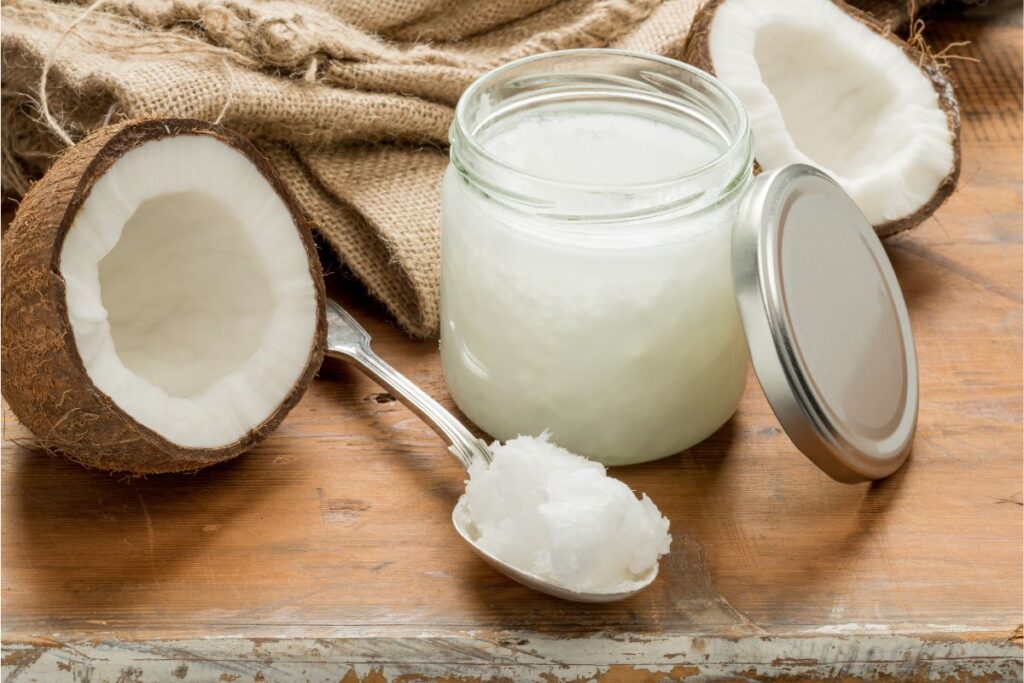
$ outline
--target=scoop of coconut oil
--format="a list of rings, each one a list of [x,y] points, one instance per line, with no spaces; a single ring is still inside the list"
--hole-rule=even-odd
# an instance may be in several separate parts
[[[520,436],[503,444],[492,443],[493,458],[490,466],[478,460],[471,465],[466,490],[459,505],[466,510],[477,533],[476,544],[486,552],[509,564],[578,592],[610,592],[626,588],[648,575],[656,566],[659,558],[670,550],[669,522],[645,493],[638,499],[626,484],[607,475],[605,467],[553,444],[545,432],[538,437]]]

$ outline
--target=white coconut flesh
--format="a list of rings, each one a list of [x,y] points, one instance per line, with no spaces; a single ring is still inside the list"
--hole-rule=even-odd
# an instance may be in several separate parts
[[[316,330],[318,305],[307,253],[287,206],[251,161],[227,144],[205,135],[181,135],[147,142],[125,154],[95,184],[67,233],[60,257],[60,271],[65,280],[68,315],[79,355],[92,383],[135,420],[179,446],[194,448],[217,448],[237,442],[275,412],[298,381],[308,361]]]
[[[829,172],[853,198],[873,225],[909,216],[926,204],[954,168],[953,138],[933,86],[917,64],[898,47],[827,0],[726,0],[717,8],[708,36],[708,52],[717,76],[734,90],[749,112],[757,162],[767,170],[796,162],[813,164]]]

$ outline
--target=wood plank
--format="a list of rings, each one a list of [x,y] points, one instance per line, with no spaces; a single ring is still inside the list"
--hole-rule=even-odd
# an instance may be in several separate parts
[[[531,638],[442,637],[434,638],[413,637],[372,640],[365,637],[320,639],[273,639],[177,640],[154,642],[75,643],[72,658],[42,643],[21,643],[8,647],[10,679],[35,680],[112,681],[238,681],[378,683],[385,681],[593,681],[597,683],[650,682],[688,679],[808,681],[821,679],[899,681],[1016,680],[1020,671],[1004,646],[982,642],[941,640],[898,635],[848,637],[832,635],[802,638],[645,637],[624,642],[590,637],[569,640],[534,634]]]
[[[462,546],[448,519],[465,476],[431,431],[370,381],[339,364],[328,363],[303,401],[268,442],[233,462],[193,475],[123,480],[39,453],[5,406],[2,466],[2,608],[5,680],[234,680],[384,680],[406,677],[646,680],[723,676],[814,678],[1020,678],[1022,603],[1022,300],[1020,7],[1005,5],[957,21],[940,14],[929,27],[937,42],[970,39],[969,52],[983,61],[953,63],[965,115],[962,186],[932,220],[887,244],[911,311],[921,371],[920,429],[909,465],[885,481],[855,487],[833,483],[798,453],[780,429],[752,374],[737,416],[710,439],[685,453],[654,463],[615,470],[614,474],[653,497],[672,522],[673,550],[654,586],[626,602],[603,606],[571,604],[543,597],[500,577]],[[371,328],[379,353],[449,406],[435,345],[404,339],[350,279],[334,275],[329,289]]]

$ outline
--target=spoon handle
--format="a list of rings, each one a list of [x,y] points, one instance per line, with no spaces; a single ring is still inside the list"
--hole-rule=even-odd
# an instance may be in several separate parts
[[[362,326],[336,303],[329,300],[327,304],[328,337],[326,354],[355,366],[388,391],[433,429],[449,446],[449,450],[467,470],[471,462],[477,457],[483,458],[485,462],[490,462],[490,452],[484,442],[477,438],[455,417],[415,384],[379,357],[370,347],[371,337]]]

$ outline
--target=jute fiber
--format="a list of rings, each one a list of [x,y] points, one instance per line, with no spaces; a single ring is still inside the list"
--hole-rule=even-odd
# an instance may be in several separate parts
[[[103,0],[85,16],[86,6],[37,0],[5,0],[2,7],[3,93],[3,189],[5,196],[20,197],[65,145],[41,119],[39,83],[44,64],[48,62],[47,108],[72,141],[107,122],[129,117],[173,116],[215,120],[249,137],[273,162],[314,226],[344,262],[408,333],[424,338],[437,334],[440,266],[440,181],[447,162],[447,132],[459,95],[474,78],[511,59],[552,50],[588,47],[618,47],[680,57],[687,30],[700,0],[267,0]]]

